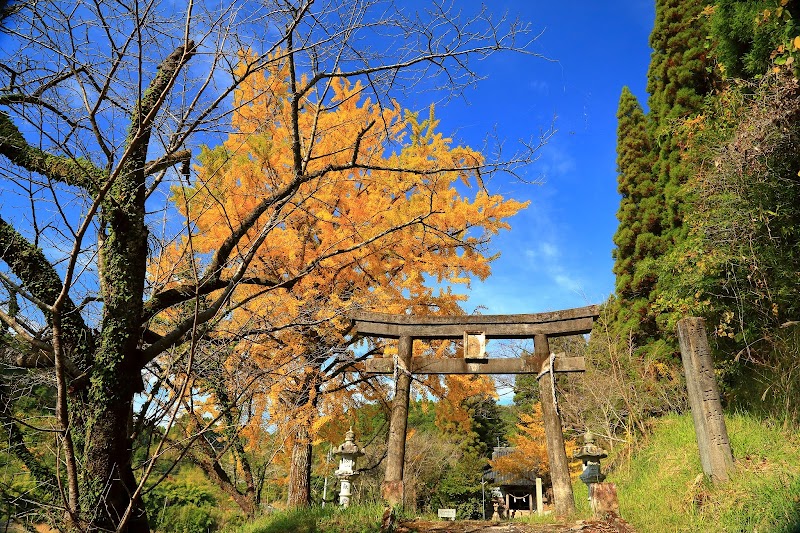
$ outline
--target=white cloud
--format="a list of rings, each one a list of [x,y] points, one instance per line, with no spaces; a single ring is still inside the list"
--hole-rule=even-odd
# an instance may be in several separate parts
[[[553,276],[554,279],[559,286],[567,290],[578,293],[582,291],[582,284],[576,279],[564,273],[560,273]]]
[[[556,245],[548,242],[544,242],[539,245],[539,252],[545,257],[552,260],[560,256],[560,251]]]
[[[550,92],[550,83],[543,80],[533,80],[528,83],[528,87],[534,92],[538,93],[538,94],[547,96]]]

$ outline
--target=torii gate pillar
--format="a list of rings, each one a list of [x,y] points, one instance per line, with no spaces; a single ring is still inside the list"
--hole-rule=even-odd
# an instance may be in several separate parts
[[[538,377],[539,391],[549,464],[552,484],[556,516],[570,516],[576,511],[563,436],[563,430],[560,417],[556,408],[553,375],[549,370],[550,350],[547,335],[536,335],[534,339],[534,354],[542,360],[547,367],[547,371],[543,368]]]
[[[398,373],[394,396],[391,409],[389,435],[387,445],[387,460],[384,483],[381,488],[383,498],[392,506],[404,503],[404,490],[403,479],[407,424],[411,381],[411,364],[413,340],[410,336],[400,336],[398,344]]]

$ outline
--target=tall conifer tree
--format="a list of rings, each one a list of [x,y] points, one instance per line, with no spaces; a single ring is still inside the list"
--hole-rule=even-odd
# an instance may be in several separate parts
[[[619,225],[614,237],[616,248],[613,252],[615,262],[613,271],[616,276],[616,292],[619,304],[617,315],[617,321],[623,333],[632,333],[637,344],[655,333],[654,321],[648,320],[649,295],[655,282],[655,276],[640,269],[638,277],[635,271],[638,264],[653,256],[658,251],[661,219],[661,207],[652,174],[653,158],[652,144],[646,128],[646,118],[640,103],[627,87],[623,87],[617,113],[618,125],[617,156],[618,190],[622,198],[617,215]]]
[[[656,159],[654,166],[654,176],[664,198],[664,212],[662,218],[662,227],[665,250],[680,238],[683,217],[678,189],[688,176],[691,170],[681,160],[681,146],[685,144],[678,133],[679,124],[701,110],[705,95],[709,93],[713,85],[707,52],[708,36],[708,19],[700,14],[707,4],[706,0],[657,0],[656,5],[656,19],[650,42],[653,51],[648,74],[649,112],[651,135],[655,143]]]
[[[685,236],[680,188],[692,172],[682,160],[681,150],[685,143],[678,132],[680,124],[700,110],[705,97],[713,85],[707,57],[707,18],[700,15],[707,2],[703,0],[657,0],[655,24],[649,41],[653,50],[648,75],[649,110],[646,130],[650,145],[650,154],[641,153],[642,161],[653,160],[649,175],[641,161],[634,167],[627,167],[634,159],[635,148],[620,147],[620,173],[625,175],[620,183],[623,200],[620,209],[621,226],[616,237],[618,261],[615,268],[624,316],[619,317],[640,346],[659,337],[656,306],[661,292],[657,279],[658,260]],[[627,210],[637,210],[638,224],[629,224]],[[641,192],[627,196],[623,187],[641,188]],[[626,251],[633,246],[633,256]],[[630,266],[624,261],[630,257]]]

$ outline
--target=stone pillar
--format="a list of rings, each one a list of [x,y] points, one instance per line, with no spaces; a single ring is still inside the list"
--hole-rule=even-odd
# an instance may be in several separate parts
[[[351,483],[349,479],[342,478],[341,483],[339,501],[340,506],[345,507],[349,507],[351,494]]]
[[[382,497],[392,506],[404,503],[404,492],[403,479],[406,436],[411,380],[410,374],[413,340],[410,336],[404,336],[399,338],[398,347],[398,372],[390,419],[390,424],[387,448],[387,456],[385,478],[382,488]]]
[[[561,421],[557,411],[553,394],[553,373],[545,372],[540,374],[538,381],[549,463],[553,488],[553,496],[556,516],[567,517],[575,514],[575,505],[564,442]],[[534,344],[534,353],[538,360],[544,361],[542,370],[546,364],[549,368],[550,349],[547,335],[535,335]]]
[[[734,466],[733,458],[722,410],[719,391],[715,376],[713,362],[707,338],[704,318],[690,317],[678,321],[677,328],[682,360],[685,372],[689,399],[703,471],[715,482],[727,481]]]
[[[536,485],[536,506],[537,514],[543,515],[543,499],[542,482],[541,478],[537,477],[535,481]]]

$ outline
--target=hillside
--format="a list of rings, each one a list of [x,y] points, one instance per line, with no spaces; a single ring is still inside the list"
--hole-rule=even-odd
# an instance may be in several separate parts
[[[622,516],[640,531],[711,532],[765,532],[788,533],[800,531],[800,458],[797,452],[800,441],[800,434],[782,429],[772,423],[759,420],[747,415],[728,416],[726,420],[738,471],[730,482],[720,486],[714,486],[700,475],[701,469],[691,418],[687,415],[668,416],[654,422],[653,433],[645,438],[638,449],[629,460],[621,461],[607,480],[617,482]]]

